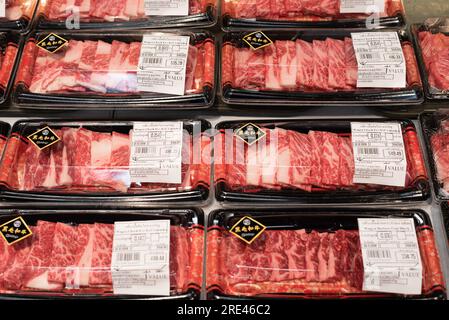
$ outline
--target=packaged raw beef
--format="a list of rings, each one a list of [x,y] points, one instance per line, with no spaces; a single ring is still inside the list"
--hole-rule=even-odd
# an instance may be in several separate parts
[[[3,210],[0,214],[0,224],[3,237],[0,237],[0,298],[82,298],[161,299],[198,299],[202,281],[204,238],[203,213],[198,209],[167,209],[101,210],[46,209],[32,210]],[[20,236],[10,235],[18,229]]]
[[[0,30],[15,30],[24,32],[28,30],[35,13],[38,2],[38,0],[4,0],[0,5],[3,5],[4,7],[0,7]]]
[[[19,48],[20,44],[20,38],[18,34],[10,32],[0,32],[0,105],[4,104],[8,100],[11,89],[16,61]]]
[[[431,170],[433,183],[437,197],[441,199],[449,199],[449,175],[448,171],[449,165],[449,114],[447,110],[441,110],[436,112],[425,112],[420,115],[421,126],[423,130],[427,148],[429,163]]]
[[[370,299],[377,298],[400,299],[445,299],[445,285],[438,252],[430,219],[424,211],[413,210],[336,208],[329,209],[311,208],[282,210],[276,209],[250,210],[217,210],[208,217],[206,276],[208,299],[270,298],[287,299],[324,299],[347,298]],[[409,295],[374,291],[363,290],[365,267],[359,230],[359,218],[372,219],[384,223],[381,219],[408,219],[409,238],[414,238],[413,229],[416,230],[416,240],[419,249],[415,247],[414,256],[419,264],[419,254],[422,266],[421,291],[418,284],[414,291],[421,293]],[[386,246],[384,251],[371,249],[373,255],[377,252],[387,257],[390,252]],[[242,231],[245,226],[249,228],[261,227],[256,231]],[[407,283],[407,279],[403,278],[398,282]],[[392,276],[389,280],[393,283],[397,280]],[[248,242],[248,234],[254,238]]]
[[[405,11],[401,0],[356,1],[348,2],[345,7],[345,1],[335,0],[289,0],[285,1],[271,0],[222,0],[222,13],[223,27],[227,29],[256,28],[301,28],[305,27],[324,28],[375,28],[396,27],[405,25]]]
[[[206,121],[179,121],[137,122],[106,122],[30,121],[22,121],[15,124],[11,131],[0,166],[0,181],[4,197],[22,199],[58,200],[63,201],[69,200],[114,201],[118,200],[170,202],[170,201],[195,202],[207,199],[210,182],[211,147],[210,137],[204,131],[210,126]]]
[[[408,120],[400,121],[364,120],[356,123],[373,125],[365,131],[374,133],[369,137],[366,133],[366,141],[361,140],[353,141],[351,126],[355,123],[347,120],[341,120],[243,121],[220,122],[216,127],[218,131],[214,138],[214,156],[216,197],[220,201],[232,203],[260,203],[273,202],[281,204],[298,203],[382,202],[420,200],[427,199],[430,193],[429,183],[417,132],[412,122]],[[395,137],[376,128],[376,123],[380,126],[391,125],[396,127],[398,131]],[[391,184],[387,177],[396,177],[398,184]],[[395,176],[401,170],[403,176]],[[383,176],[382,182],[376,179]],[[358,161],[364,158],[368,161]]]
[[[402,31],[395,32],[354,33],[358,35],[372,35],[394,37],[398,47],[393,49],[391,40],[379,41],[380,45],[367,52],[362,50],[369,50],[369,44],[359,49],[360,55],[371,66],[375,64],[393,63],[391,59],[400,58],[394,63],[399,65],[399,71],[390,74],[392,65],[385,66],[389,71],[367,68],[360,70],[353,39],[354,34],[347,30],[303,30],[296,32],[232,32],[225,35],[222,47],[221,70],[222,99],[225,103],[263,106],[282,105],[288,106],[333,105],[345,106],[350,105],[362,106],[371,105],[404,105],[419,104],[423,102],[423,91],[413,47],[406,32]],[[394,77],[398,77],[399,72],[404,78],[399,82],[388,83]],[[402,52],[393,51],[402,48]],[[359,84],[360,79],[367,80]]]
[[[25,44],[15,82],[14,102],[20,107],[27,108],[85,109],[90,108],[140,108],[157,107],[169,109],[205,108],[211,106],[214,100],[215,41],[212,35],[206,32],[174,33],[93,34],[83,33],[34,33],[29,36]]]
[[[141,29],[178,27],[206,27],[213,26],[217,21],[216,0],[193,0],[171,1],[143,0],[119,0],[113,1],[99,0],[95,1],[85,0],[74,1],[48,0],[39,4],[38,19],[38,29],[79,29],[83,30],[92,29],[108,30],[113,29]]]
[[[410,27],[413,31],[418,60],[419,62],[424,83],[425,92],[427,99],[449,99],[449,77],[447,73],[449,69],[449,20],[445,18],[429,18],[422,24],[415,24]]]

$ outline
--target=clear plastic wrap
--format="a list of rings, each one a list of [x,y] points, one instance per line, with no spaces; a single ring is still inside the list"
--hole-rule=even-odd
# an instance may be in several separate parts
[[[445,18],[429,18],[422,24],[415,24],[411,26],[412,31],[414,34],[414,38],[417,55],[423,79],[426,98],[434,100],[449,99],[449,78],[448,74],[449,68],[449,19]]]
[[[20,39],[19,35],[11,32],[2,32],[0,35],[0,105],[6,102],[9,97],[9,94],[11,90],[13,74],[14,69],[20,44]]]
[[[139,164],[137,169],[151,172],[156,171],[159,176],[152,180],[133,176],[130,169],[135,168],[131,163],[132,147],[137,148],[133,138],[134,122],[92,122],[37,121],[19,122],[14,125],[6,146],[1,163],[0,178],[4,196],[21,199],[59,200],[64,201],[74,199],[79,201],[85,199],[101,201],[122,200],[151,201],[202,201],[208,199],[210,180],[211,152],[210,137],[204,132],[209,126],[208,122],[184,120],[183,122],[181,154],[170,154],[181,158],[179,167],[180,183],[166,183],[162,181],[167,173],[163,170],[159,171],[153,160],[150,164]],[[42,150],[31,140],[37,132],[43,132],[48,127],[60,140],[47,146]],[[140,146],[148,151],[160,152],[163,159],[165,155],[164,150],[171,151],[168,146],[159,149],[158,145],[166,142],[161,142]],[[39,140],[43,134],[38,133]]]
[[[5,0],[5,16],[0,18],[0,30],[8,30],[27,31],[30,26],[36,10],[38,0]]]
[[[49,33],[35,33],[30,35],[25,44],[15,82],[14,101],[21,108],[67,109],[110,108],[154,108],[175,109],[206,108],[212,106],[215,96],[215,40],[209,32],[145,33],[146,35],[189,36],[190,40],[187,59],[184,94],[180,95],[140,91],[137,78],[139,58],[141,51],[143,33],[111,34],[65,33],[61,32],[56,34],[69,42],[53,54],[36,45],[48,37]]]
[[[221,70],[222,99],[225,103],[232,104],[267,106],[277,105],[304,106],[325,104],[330,105],[404,105],[419,104],[424,101],[421,79],[413,47],[406,32],[398,30],[406,65],[406,88],[357,88],[357,73],[358,67],[351,37],[351,30],[303,30],[296,32],[263,32],[274,43],[253,51],[243,39],[249,32],[233,32],[225,35],[222,47]]]
[[[304,203],[373,202],[420,200],[427,199],[430,193],[430,187],[417,132],[412,122],[405,120],[401,122],[407,163],[407,171],[405,179],[405,187],[397,187],[369,184],[357,184],[353,182],[355,168],[350,121],[342,120],[326,120],[266,121],[248,121],[223,122],[217,125],[218,133],[214,138],[214,155],[216,196],[219,201],[234,203],[251,203],[266,202],[287,203],[306,202]],[[267,134],[249,146],[237,136],[238,130],[250,122]]]
[[[74,5],[68,1],[47,0],[40,3],[38,14],[38,28],[43,29],[65,29],[70,25],[73,29],[90,30],[133,29],[140,29],[180,27],[207,27],[212,26],[217,22],[216,5],[216,0],[188,0],[188,14],[174,15],[147,15],[145,11],[145,0],[121,0],[112,2],[104,1],[76,1]],[[168,9],[178,7],[182,8],[182,1],[169,4]],[[77,23],[79,17],[79,26],[75,24],[75,20]],[[159,5],[156,1],[155,6]]]
[[[436,112],[425,112],[420,115],[421,127],[422,127],[426,143],[429,162],[429,165],[431,169],[433,183],[436,195],[440,199],[449,199],[449,177],[447,171],[449,160],[449,154],[448,150],[449,144],[449,114],[448,110],[441,110]]]
[[[170,295],[158,298],[173,299],[198,299],[202,282],[202,272],[204,239],[203,213],[198,210],[185,209],[119,210],[70,210],[60,209],[54,210],[40,209],[38,210],[3,210],[0,214],[0,225],[18,216],[22,217],[25,222],[32,231],[32,235],[18,242],[8,245],[4,239],[0,237],[0,298],[80,298],[154,298],[154,296],[114,294],[116,287],[113,280],[111,265],[112,256],[117,253],[113,249],[115,223],[120,222],[156,220],[170,220],[169,279]],[[151,255],[153,248],[146,251],[141,251],[141,255]]]
[[[284,210],[275,209],[253,210],[217,210],[209,216],[207,239],[207,287],[209,299],[264,298],[312,298],[381,298],[444,299],[446,290],[433,230],[428,215],[422,211],[376,209],[306,209]],[[362,291],[364,272],[358,230],[357,218],[414,218],[423,269],[421,294],[408,296]],[[242,217],[251,217],[268,228],[249,245],[239,239],[229,231]]]
[[[286,1],[266,0],[262,1],[252,0],[222,0],[222,13],[223,25],[225,29],[242,28],[300,28],[304,27],[353,28],[366,28],[368,23],[374,19],[373,14],[358,13],[340,13],[340,0],[316,0],[312,1],[308,0],[302,0],[298,1],[292,0]],[[390,27],[396,27],[405,25],[405,14],[402,0],[385,0],[385,8],[384,12],[375,14],[377,28]]]

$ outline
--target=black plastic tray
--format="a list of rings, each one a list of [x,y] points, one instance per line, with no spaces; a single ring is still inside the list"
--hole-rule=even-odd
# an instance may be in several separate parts
[[[17,216],[23,217],[26,222],[32,225],[39,220],[72,224],[89,223],[95,222],[100,223],[109,223],[118,221],[169,219],[172,225],[177,225],[185,227],[203,228],[204,224],[204,214],[202,210],[198,209],[153,209],[113,210],[94,210],[90,209],[76,210],[72,209],[70,210],[61,208],[59,209],[46,210],[38,209],[0,209],[0,224],[1,224]],[[104,299],[109,299],[113,300],[122,299],[168,300],[190,299],[189,300],[200,299],[201,288],[192,284],[192,288],[190,288],[184,293],[167,297],[157,297],[134,295],[110,295],[106,296],[102,295],[88,294],[69,295],[69,294],[54,295],[44,292],[40,295],[36,292],[25,293],[20,295],[14,294],[4,294],[0,293],[0,299],[81,299],[85,300]]]
[[[284,209],[274,208],[272,209],[242,209],[216,210],[209,214],[208,219],[208,230],[215,229],[223,230],[228,230],[243,217],[248,216],[252,217],[267,227],[267,230],[301,229],[321,231],[335,231],[339,229],[353,230],[358,228],[357,222],[357,218],[412,218],[414,219],[417,230],[432,229],[431,221],[427,213],[421,210],[415,210],[356,208],[325,208]],[[208,299],[230,300],[235,299],[258,299],[262,298],[279,299],[293,298],[312,299],[322,298],[327,299],[343,298],[341,299],[352,298],[362,299],[373,298],[406,299],[404,298],[441,300],[446,298],[446,290],[443,282],[441,286],[433,287],[430,293],[422,296],[415,296],[391,295],[379,293],[353,294],[338,296],[324,296],[304,294],[270,294],[253,297],[245,296],[234,296],[223,294],[219,287],[214,287],[208,288]]]
[[[0,105],[6,105],[9,101],[11,91],[13,84],[14,77],[18,62],[22,43],[22,39],[19,33],[13,32],[0,32],[0,49],[4,54],[6,49],[9,45],[17,47],[17,51],[16,56],[13,62],[11,71],[10,76],[6,85],[6,87],[0,84]]]
[[[424,103],[424,95],[422,86],[417,86],[401,89],[386,89],[378,88],[368,89],[360,88],[355,91],[321,92],[285,91],[259,91],[235,88],[228,84],[223,86],[220,80],[223,102],[230,105],[240,108],[236,105],[257,105],[259,107],[268,107],[272,109],[273,105],[299,107],[323,105],[336,106],[373,106],[418,105]],[[360,32],[360,30],[352,30],[344,29],[340,30],[324,29],[320,30],[312,29],[304,29],[296,31],[263,31],[271,40],[292,40],[301,39],[306,41],[317,40],[324,40],[328,37],[338,39],[343,39],[350,36],[352,32]],[[241,39],[251,31],[227,32],[223,38],[223,44],[227,42],[237,47],[245,47],[249,46]],[[404,30],[397,30],[401,42],[411,42],[411,36]],[[384,31],[393,31],[387,29]]]
[[[309,192],[298,190],[286,190],[280,191],[272,190],[268,190],[257,192],[240,192],[227,189],[224,181],[215,181],[216,195],[217,200],[227,203],[276,203],[280,204],[291,203],[345,203],[343,202],[364,203],[397,202],[416,200],[426,200],[430,194],[430,184],[427,177],[420,177],[412,183],[413,187],[407,188],[397,191],[361,191],[357,192],[341,190],[342,191],[331,191]],[[268,128],[279,126],[285,129],[294,130],[307,133],[310,130],[329,131],[337,133],[351,133],[350,121],[346,120],[305,120],[287,121],[277,120],[268,121],[250,121],[251,123]],[[216,126],[217,130],[231,128],[237,129],[248,122],[242,121],[229,121],[220,123]],[[408,120],[401,120],[403,129],[417,131],[412,121]],[[370,122],[384,122],[385,120],[370,120]]]
[[[420,114],[419,118],[421,125],[423,133],[428,160],[428,162],[431,172],[431,178],[434,188],[436,196],[438,200],[449,200],[449,194],[445,194],[441,189],[441,185],[437,178],[437,170],[433,155],[433,152],[430,138],[439,128],[439,121],[443,119],[449,119],[449,113],[445,113],[444,111],[439,111],[435,112],[425,112]]]
[[[88,95],[75,93],[61,94],[52,93],[48,94],[32,93],[24,83],[16,81],[12,96],[14,105],[18,108],[25,109],[54,110],[76,110],[103,109],[108,110],[112,109],[125,110],[144,109],[177,110],[206,109],[211,107],[215,100],[215,94],[216,76],[214,75],[214,85],[205,84],[201,93],[181,95],[173,95],[149,92],[118,95],[112,96],[92,93]],[[56,33],[67,40],[98,40],[109,42],[116,40],[127,42],[137,41],[141,41],[144,32],[121,33],[86,33],[62,31]],[[217,50],[214,36],[209,31],[180,31],[166,30],[165,32],[177,35],[191,36],[190,44],[196,44],[209,41],[214,44],[215,52],[215,71],[217,62]],[[38,42],[47,36],[48,32],[39,32],[32,32],[25,40],[25,46],[29,41]]]
[[[129,203],[133,202],[160,203],[200,203],[206,201],[209,196],[210,181],[202,181],[196,190],[181,192],[174,191],[162,192],[153,192],[142,194],[128,194],[109,192],[95,194],[62,192],[32,192],[11,190],[4,186],[0,187],[0,197],[4,200],[31,201],[47,201],[68,202],[72,201],[76,202],[91,201],[98,203]],[[103,121],[99,122],[93,121],[61,121],[55,120],[41,121],[27,120],[25,121],[19,121],[12,127],[10,135],[18,134],[26,137],[27,135],[47,126],[54,128],[65,126],[72,126],[79,127],[81,123],[83,128],[90,129],[101,132],[101,131],[108,132],[112,130],[119,132],[128,132],[132,127],[132,121],[119,121],[113,122]],[[194,125],[201,126],[201,133],[210,128],[210,123],[203,120],[178,120],[184,122],[184,129],[192,133]]]
[[[140,19],[142,20],[115,22],[105,22],[101,21],[95,22],[80,22],[79,27],[79,31],[94,30],[104,31],[109,30],[125,30],[129,29],[133,30],[144,29],[173,28],[200,28],[211,27],[216,24],[217,20],[216,8],[212,5],[208,5],[205,12],[186,16],[151,16],[150,20]],[[38,30],[66,30],[67,28],[65,22],[49,20],[42,12],[37,18],[37,24],[36,26]],[[74,29],[75,32],[78,29]]]
[[[272,20],[252,19],[246,19],[234,18],[228,15],[224,15],[222,18],[222,24],[225,31],[236,29],[241,29],[245,28],[252,29],[278,29],[283,28],[283,29],[306,28],[327,28],[331,29],[342,28],[366,28],[366,19],[337,19],[329,21],[290,21],[282,20],[276,21]],[[396,28],[406,26],[406,21],[403,14],[397,14],[399,15],[388,17],[383,17],[378,19],[378,28]]]
[[[444,91],[436,92],[431,92],[431,88],[429,83],[428,76],[423,57],[418,35],[422,31],[429,31],[433,33],[442,33],[449,36],[449,31],[443,32],[439,30],[439,22],[442,22],[438,19],[427,19],[431,25],[421,24],[411,24],[410,28],[413,35],[413,41],[416,55],[420,70],[424,88],[425,98],[433,102],[449,100],[449,92],[442,92]]]

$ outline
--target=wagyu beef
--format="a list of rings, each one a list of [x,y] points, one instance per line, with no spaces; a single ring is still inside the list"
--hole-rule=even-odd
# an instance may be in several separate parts
[[[110,132],[93,131],[82,127],[63,127],[53,130],[60,140],[46,148],[41,150],[27,139],[21,139],[16,135],[10,138],[17,143],[10,142],[5,160],[10,161],[8,165],[4,165],[2,175],[8,175],[8,184],[15,189],[22,191],[38,191],[79,192],[88,191],[96,193],[101,192],[141,193],[153,191],[168,192],[185,191],[195,189],[201,183],[209,184],[210,155],[208,158],[210,139],[202,135],[193,137],[190,133],[184,132],[184,141],[189,142],[182,145],[183,154],[188,155],[181,160],[181,183],[165,184],[144,180],[139,183],[131,183],[130,174],[131,141],[132,131],[118,132],[114,131]]]
[[[97,223],[72,225],[59,222],[53,222],[38,220],[35,226],[30,226],[33,233],[30,237],[9,246],[1,239],[0,244],[0,293],[15,293],[19,294],[33,292],[72,293],[113,293],[113,284],[111,272],[111,265],[113,250],[114,224]],[[171,226],[170,235],[170,288],[173,293],[183,292],[189,283],[189,275],[190,254],[193,240],[188,229],[177,226]]]
[[[280,126],[273,128],[263,127],[259,129],[266,134],[255,142],[249,145],[235,135],[233,130],[225,130],[218,133],[215,137],[215,162],[216,182],[232,191],[248,193],[263,191],[279,191],[300,190],[311,192],[338,190],[351,190],[355,191],[364,190],[392,190],[388,186],[360,184],[353,182],[355,173],[353,146],[350,134],[315,130],[302,130],[286,129]],[[418,177],[426,175],[421,152],[417,144],[411,144],[409,140],[417,134],[411,130],[404,133],[404,144],[408,162],[406,188],[411,187],[414,180]],[[446,125],[446,131],[437,133],[432,138],[435,160],[437,164],[439,179],[449,186],[449,157],[445,156],[449,148],[449,125]]]
[[[351,37],[342,39],[327,38],[323,40],[312,40],[308,41],[300,39],[292,40],[273,40],[273,43],[256,50],[245,47],[239,47],[235,44],[225,43],[223,47],[223,59],[222,63],[223,75],[223,85],[231,82],[233,87],[250,90],[287,91],[322,92],[357,91],[358,65]],[[409,43],[403,43],[402,47],[406,61],[407,85],[421,84],[413,49]],[[444,48],[438,55],[438,59],[434,59],[429,68],[437,69],[431,79],[432,83],[444,83],[446,66],[449,56],[444,54]],[[430,52],[428,56],[434,56]]]

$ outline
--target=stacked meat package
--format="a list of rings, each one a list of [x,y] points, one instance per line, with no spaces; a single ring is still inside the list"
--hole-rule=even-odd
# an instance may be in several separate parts
[[[145,286],[145,271],[148,283],[157,282],[150,277],[157,279],[155,265],[165,270],[159,270],[159,277],[166,277],[166,296],[187,299],[197,298],[201,286],[203,239],[202,213],[196,210],[167,210],[99,211],[48,210],[13,212],[2,211],[1,218],[2,223],[8,220],[8,214],[21,215],[32,231],[32,235],[17,243],[9,245],[2,241],[0,245],[0,293],[5,296],[50,297],[66,297],[84,295],[103,297],[126,296],[123,287],[135,285],[131,280],[122,282],[124,275],[133,276]],[[155,256],[150,246],[136,251],[124,251],[113,244],[113,240],[121,236],[117,229],[124,225],[133,224],[140,227],[162,221],[167,222],[167,248],[160,247],[159,256]],[[156,257],[167,260],[149,266],[142,263]],[[119,266],[121,261],[128,261],[128,268]],[[137,296],[149,298],[150,294],[141,293]],[[153,229],[149,234],[158,235],[157,230]],[[170,253],[166,257],[162,249]],[[139,277],[139,271],[144,275]]]
[[[0,8],[0,30],[7,30],[28,31],[31,26],[32,20],[34,16],[38,2],[38,0],[6,0],[2,2]]]
[[[436,18],[408,29],[403,0],[0,0],[0,107],[0,213],[0,299],[142,299],[146,300],[315,299],[446,299],[448,246],[437,206],[449,218],[449,112],[423,112],[417,122],[415,111],[429,99],[449,99],[449,19]]]
[[[107,107],[133,108],[150,106],[167,108],[201,108],[208,107],[213,103],[214,95],[215,50],[214,39],[208,32],[175,33],[155,34],[142,33],[114,34],[58,33],[58,41],[63,41],[67,43],[55,52],[41,49],[43,43],[48,44],[48,33],[40,33],[32,34],[27,38],[15,81],[14,101],[23,108],[56,108],[60,109],[73,108],[81,109]],[[181,52],[180,45],[175,43],[170,50],[169,43],[163,45],[166,51],[162,53],[163,57],[158,57],[153,49],[142,49],[142,41],[151,35],[164,39],[173,39],[174,43],[180,38],[188,42],[187,53]],[[143,87],[142,80],[152,81],[153,87],[161,84],[170,88],[179,77],[185,78],[182,84],[184,89],[178,93],[161,92]],[[165,76],[160,79],[151,74],[142,79],[142,65],[138,66],[140,60],[159,67]],[[171,50],[179,50],[176,57],[164,60]],[[172,75],[163,70],[169,63],[174,70]]]

